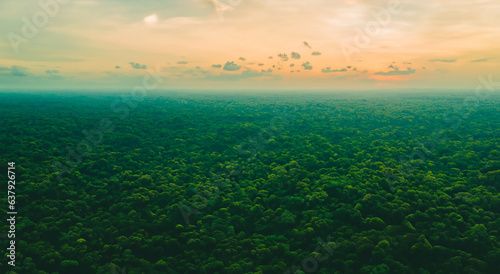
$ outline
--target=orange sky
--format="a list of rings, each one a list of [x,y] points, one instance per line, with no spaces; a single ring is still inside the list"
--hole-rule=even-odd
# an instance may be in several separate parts
[[[20,1],[6,0],[0,2],[0,30],[3,34],[0,41],[0,88],[127,88],[136,83],[152,68],[158,66],[169,75],[159,88],[164,89],[191,88],[302,88],[363,89],[383,86],[394,88],[474,88],[478,76],[493,74],[499,71],[500,19],[500,2],[491,0],[465,1],[410,1],[404,0],[378,1],[269,0],[265,1],[240,0],[130,1],[102,0],[47,1],[53,5],[44,7],[34,0]]]

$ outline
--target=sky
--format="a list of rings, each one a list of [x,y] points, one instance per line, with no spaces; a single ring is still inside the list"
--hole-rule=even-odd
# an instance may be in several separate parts
[[[474,89],[479,78],[500,73],[500,0],[423,0],[419,1],[397,0],[163,0],[0,0],[0,89],[128,89],[140,84],[145,75],[154,71],[161,71],[163,81],[159,84],[158,89],[313,89]]]

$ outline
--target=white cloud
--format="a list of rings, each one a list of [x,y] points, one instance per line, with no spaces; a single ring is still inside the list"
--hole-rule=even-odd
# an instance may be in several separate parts
[[[148,25],[154,25],[158,22],[158,18],[156,14],[151,14],[153,15],[150,15],[144,18],[143,21]]]

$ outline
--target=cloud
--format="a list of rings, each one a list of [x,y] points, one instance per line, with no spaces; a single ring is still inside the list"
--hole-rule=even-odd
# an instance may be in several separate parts
[[[148,25],[154,25],[158,22],[158,18],[156,14],[153,14],[148,16],[143,19],[144,23],[146,23]]]
[[[212,64],[212,68],[220,68],[223,66],[220,64]]]
[[[313,57],[314,56],[318,56],[321,55],[321,52],[316,51],[312,52]]]
[[[224,64],[223,70],[230,71],[235,71],[240,70],[241,66],[240,66],[236,64],[232,61],[230,62],[226,62],[225,66]]]
[[[294,59],[300,59],[301,57],[301,55],[300,54],[296,52],[292,52],[291,54],[291,58]]]
[[[16,66],[15,65],[11,67],[11,74],[15,76],[28,76],[27,72],[27,68],[18,66]]]
[[[327,68],[324,68],[320,71],[323,73],[327,73],[340,72],[344,72],[349,71],[345,68],[339,69],[335,69],[333,70],[329,67],[325,67]]]
[[[207,0],[213,3],[215,10],[220,19],[223,20],[224,16],[223,16],[226,11],[232,11],[234,8],[231,6],[225,3],[223,3],[218,0]]]
[[[10,72],[11,75],[16,76],[20,76],[20,77],[24,76],[28,76],[27,68],[25,67],[23,67],[14,65],[9,68],[10,67],[0,67],[0,72],[7,72],[2,74],[4,75],[7,74]]]
[[[302,67],[306,70],[312,70],[313,67],[310,65],[310,62],[306,62],[302,64]]]
[[[471,60],[470,62],[486,62],[490,59],[486,58],[482,58],[482,59]]]
[[[138,69],[147,69],[147,65],[140,65],[139,63],[129,62],[129,64],[133,67],[131,68]]]
[[[428,61],[433,62],[439,62],[450,63],[455,62],[458,60],[456,59],[432,59]]]
[[[303,42],[304,46],[305,46],[309,48],[311,48],[311,47],[308,42],[305,41]]]
[[[197,68],[198,69],[192,69],[184,71],[184,74],[180,74],[177,76],[184,78],[190,78],[184,76],[187,75],[197,78],[203,77],[209,74],[209,72],[207,71],[202,70]]]
[[[228,74],[224,73],[217,75],[206,75],[206,78],[210,80],[219,81],[235,81],[252,78],[265,77],[263,76],[271,77],[275,79],[281,78],[277,75],[272,75],[272,69],[266,70],[261,70],[260,72],[255,70],[247,69],[238,74]]]
[[[46,70],[45,73],[49,75],[50,75],[51,80],[52,79],[63,79],[65,78],[60,75],[59,76],[59,72],[61,71],[53,69],[55,70]],[[106,73],[111,73],[111,74],[114,72],[109,72],[109,71]]]
[[[406,71],[402,71],[397,67],[395,67],[394,70],[391,70],[387,72],[376,72],[375,75],[383,75],[387,76],[398,75],[409,75],[415,73],[416,71],[415,69],[411,69],[409,66]]]
[[[177,64],[188,64],[188,62],[186,61],[181,61],[177,62]]]
[[[278,54],[278,57],[282,59],[281,60],[286,62],[286,60],[287,62],[289,58],[288,58],[287,54]]]

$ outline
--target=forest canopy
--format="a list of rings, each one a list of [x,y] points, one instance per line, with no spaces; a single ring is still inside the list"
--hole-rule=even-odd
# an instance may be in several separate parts
[[[125,110],[126,104],[112,106],[120,95],[0,94],[0,118],[1,167],[16,161],[17,236],[16,267],[7,266],[6,255],[0,262],[0,269],[4,273],[125,273],[473,273],[500,273],[500,148],[498,98],[488,100],[473,108],[459,108],[467,94],[444,93],[367,96],[327,95],[286,95],[224,96],[194,94],[188,95],[159,95],[148,97]],[[8,222],[1,222],[2,233],[8,232]],[[1,239],[5,254],[8,239]],[[2,171],[1,180],[7,182],[7,173]],[[7,198],[3,194],[1,203],[7,207]]]

